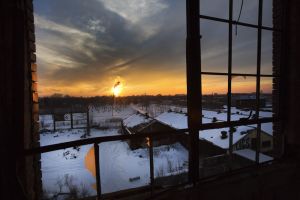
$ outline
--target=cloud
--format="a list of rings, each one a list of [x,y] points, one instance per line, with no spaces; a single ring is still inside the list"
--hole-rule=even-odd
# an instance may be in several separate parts
[[[121,0],[123,1],[117,0],[100,0],[98,1],[103,2],[106,8],[120,15],[126,19],[133,23],[137,23],[141,22],[146,18],[155,15],[165,9],[168,8],[168,4],[164,1],[160,0]]]
[[[97,19],[89,19],[87,23],[88,23],[87,26],[88,29],[92,31],[96,31],[95,32],[99,31],[103,33],[105,33],[106,29],[102,24],[104,23],[101,20]]]
[[[106,94],[116,76],[120,76],[126,80],[128,90],[132,89],[131,93],[151,90],[157,93],[166,93],[168,87],[171,92],[172,81],[182,85],[181,90],[185,93],[185,54],[186,24],[185,1],[181,0],[91,0],[87,1],[79,0],[45,0],[41,1],[34,1],[37,44],[37,55],[39,70],[40,90],[44,90],[45,95],[57,90],[70,94],[100,95],[100,93]],[[210,23],[206,21],[201,30],[202,37],[202,67],[207,71],[222,70],[226,71],[227,63],[228,28],[227,24],[217,23]],[[256,34],[250,31],[245,31],[239,27],[238,36],[233,38],[235,43],[233,48],[236,58],[233,63],[239,67],[243,64],[242,70],[247,71],[253,60],[252,56],[256,49]],[[214,6],[210,1],[203,1],[203,5],[207,7],[207,14],[225,16],[227,12],[226,9]],[[247,13],[254,9],[252,6],[242,9]],[[242,19],[247,20],[249,16],[245,14]],[[268,50],[266,47],[263,52],[267,54]],[[167,86],[163,89],[162,83]],[[173,91],[179,93],[179,89]]]

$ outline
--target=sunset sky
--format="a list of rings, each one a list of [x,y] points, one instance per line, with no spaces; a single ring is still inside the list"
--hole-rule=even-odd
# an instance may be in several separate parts
[[[37,58],[39,81],[39,93],[41,97],[57,93],[79,96],[90,96],[111,95],[111,89],[117,80],[122,82],[123,88],[121,95],[162,94],[186,94],[185,56],[186,20],[185,0],[34,0],[36,34]],[[227,72],[228,24],[201,20],[202,71]],[[236,36],[234,26],[233,45],[233,72],[244,73],[256,73],[256,47],[257,33],[256,29],[242,27],[238,27]],[[201,0],[201,14],[219,17],[228,18],[228,0]],[[262,44],[262,73],[271,74],[272,65],[271,61],[272,45],[271,31],[263,31]],[[203,76],[203,93],[227,93],[226,81],[228,77]],[[258,0],[244,0],[244,6],[240,21],[257,24]],[[255,92],[255,78],[235,77],[232,82],[233,92]],[[263,25],[272,26],[271,13],[271,0],[265,0],[264,6]],[[262,78],[262,92],[270,92],[272,83],[270,78]],[[241,0],[234,0],[234,20],[238,16]]]

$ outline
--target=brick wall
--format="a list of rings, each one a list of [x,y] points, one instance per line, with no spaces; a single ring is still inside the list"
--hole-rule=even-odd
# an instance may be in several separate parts
[[[283,130],[285,134],[286,138],[287,149],[292,155],[295,151],[297,157],[300,158],[300,115],[300,69],[300,26],[300,1],[296,0],[290,0],[288,1],[284,1],[286,5],[285,20],[283,23],[284,28],[284,32],[283,43],[286,44],[280,48],[283,52],[282,68],[281,72],[283,76],[281,85],[282,97],[281,101],[284,102],[280,105],[284,111],[283,112],[284,123]]]
[[[2,0],[0,3],[0,14],[1,18],[0,29],[1,57],[0,61],[1,71],[1,102],[0,106],[1,119],[0,146],[2,159],[1,168],[1,184],[7,187],[0,187],[0,199],[25,199],[39,199],[41,187],[40,163],[39,165],[40,156],[24,158],[22,154],[25,149],[40,145],[38,142],[39,139],[37,123],[38,117],[38,106],[33,102],[37,100],[36,85],[34,81],[36,74],[31,71],[36,71],[35,59],[35,54],[33,12],[33,7],[32,0]]]
[[[31,104],[31,124],[32,122],[31,131],[31,147],[37,147],[40,145],[39,142],[39,109],[38,104],[37,71],[36,58],[35,51],[36,53],[35,36],[34,20],[33,9],[33,0],[26,0],[26,5],[27,23],[26,30],[28,34],[27,39],[28,37],[28,55],[29,59],[28,66],[29,75],[28,77],[29,87],[28,89],[30,92],[29,100]],[[33,168],[35,176],[34,179],[34,184],[35,196],[38,200],[42,192],[41,188],[42,184],[41,179],[41,171],[40,173],[41,166],[40,159],[41,159],[40,155],[33,156]]]
[[[273,66],[273,75],[281,76],[283,73],[281,72],[283,64],[282,64],[284,53],[282,49],[283,43],[283,25],[284,19],[283,21],[284,13],[283,0],[273,0],[273,28],[277,30],[273,32],[273,58],[272,62]],[[272,100],[273,104],[273,117],[279,119],[278,117],[283,115],[284,110],[281,104],[282,102],[279,95],[282,91],[280,82],[281,78],[275,77],[273,80],[273,96]],[[284,135],[283,137],[282,121],[273,123],[273,127],[274,133],[273,132],[274,144],[274,154],[279,157],[283,154],[283,150],[284,146],[283,143]]]

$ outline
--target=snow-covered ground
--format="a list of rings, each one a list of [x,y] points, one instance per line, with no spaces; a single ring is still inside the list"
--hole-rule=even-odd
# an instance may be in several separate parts
[[[88,152],[94,145],[84,145],[76,149],[70,148],[65,149],[42,154],[41,159],[42,177],[43,189],[49,193],[52,194],[59,192],[58,180],[63,180],[66,175],[68,175],[73,178],[74,184],[80,187],[82,185],[87,188],[91,195],[95,195],[96,191],[91,187],[95,182],[95,179],[91,172],[88,171],[85,167],[85,157]],[[71,130],[62,130],[54,132],[45,132],[40,135],[40,142],[41,146],[77,140],[81,139],[80,137],[85,133],[85,129],[75,129]],[[95,137],[113,135],[117,134],[117,130],[108,130],[100,132],[92,128],[91,133],[91,137]],[[68,192],[68,188],[64,187],[62,191],[64,192]]]
[[[147,148],[143,149],[131,150],[126,142],[119,141],[100,143],[100,171],[102,192],[106,193],[143,186],[149,184],[150,180],[149,163],[149,153]],[[58,192],[68,192],[68,188],[64,186],[60,188],[61,184],[67,176],[72,183],[80,188],[85,188],[91,196],[96,194],[95,185],[95,172],[94,153],[93,144],[78,147],[65,149],[47,153],[41,154],[42,173],[43,189],[52,195]],[[164,176],[186,172],[187,170],[188,153],[186,149],[178,143],[177,144],[155,147],[154,150],[154,171],[155,177]],[[101,123],[109,119],[116,118],[123,119],[126,125],[134,125],[142,120],[137,113],[141,108],[133,105],[116,109],[112,118],[112,111],[108,107],[90,108],[90,124],[101,127]],[[86,129],[72,129],[60,130],[60,128],[70,128],[69,121],[56,123],[57,132],[43,131],[40,136],[40,142],[41,146],[65,142],[69,141],[80,140],[85,133]],[[156,116],[156,120],[178,129],[187,128],[187,118],[184,107],[175,112],[165,112],[172,107],[158,107],[152,106],[152,117]],[[226,108],[223,110],[215,111],[203,110],[203,123],[210,123],[214,120],[219,121],[226,121],[227,117]],[[91,129],[91,134],[87,138],[115,135],[119,134],[117,129],[110,128],[105,130],[101,129]],[[251,112],[232,108],[232,120],[238,120],[249,116]],[[208,130],[205,132],[200,132],[200,139],[207,139],[218,138],[220,130]],[[40,116],[40,122],[51,131],[53,128],[53,120],[51,115]],[[262,130],[272,133],[272,123],[262,124]],[[268,117],[272,115],[272,112],[260,112],[260,117]],[[239,132],[255,128],[255,126],[243,126]],[[80,119],[85,116],[76,113],[73,118]],[[126,121],[133,122],[133,124],[127,124]],[[222,147],[226,148],[227,142]],[[67,114],[65,120],[69,120]]]
[[[149,154],[148,149],[139,149],[132,151],[126,142],[117,141],[100,144],[100,171],[102,192],[106,193],[143,186],[149,184],[150,180],[149,163]],[[58,180],[62,180],[67,175],[73,179],[73,184],[78,186],[79,188],[83,187],[87,189],[90,195],[96,195],[95,184],[95,173],[93,145],[86,145],[76,148],[70,148],[42,154],[41,158],[42,168],[42,178],[44,190],[51,194],[59,192],[59,187]],[[185,172],[187,168],[188,153],[186,149],[178,143],[172,145],[156,147],[154,149],[154,173],[156,177]],[[78,140],[84,133],[85,129],[77,129],[75,130],[63,130],[52,133],[48,132],[42,133],[40,139],[42,146],[69,141]],[[91,129],[91,137],[114,135],[118,134],[117,129],[103,130]],[[68,188],[63,187],[61,192],[68,192]],[[134,181],[130,181],[130,178],[140,177]]]

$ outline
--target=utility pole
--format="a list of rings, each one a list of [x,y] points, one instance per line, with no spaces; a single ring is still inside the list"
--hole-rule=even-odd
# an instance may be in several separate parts
[[[114,111],[115,103],[115,95],[113,93],[113,98],[112,111],[112,117],[114,115]]]

